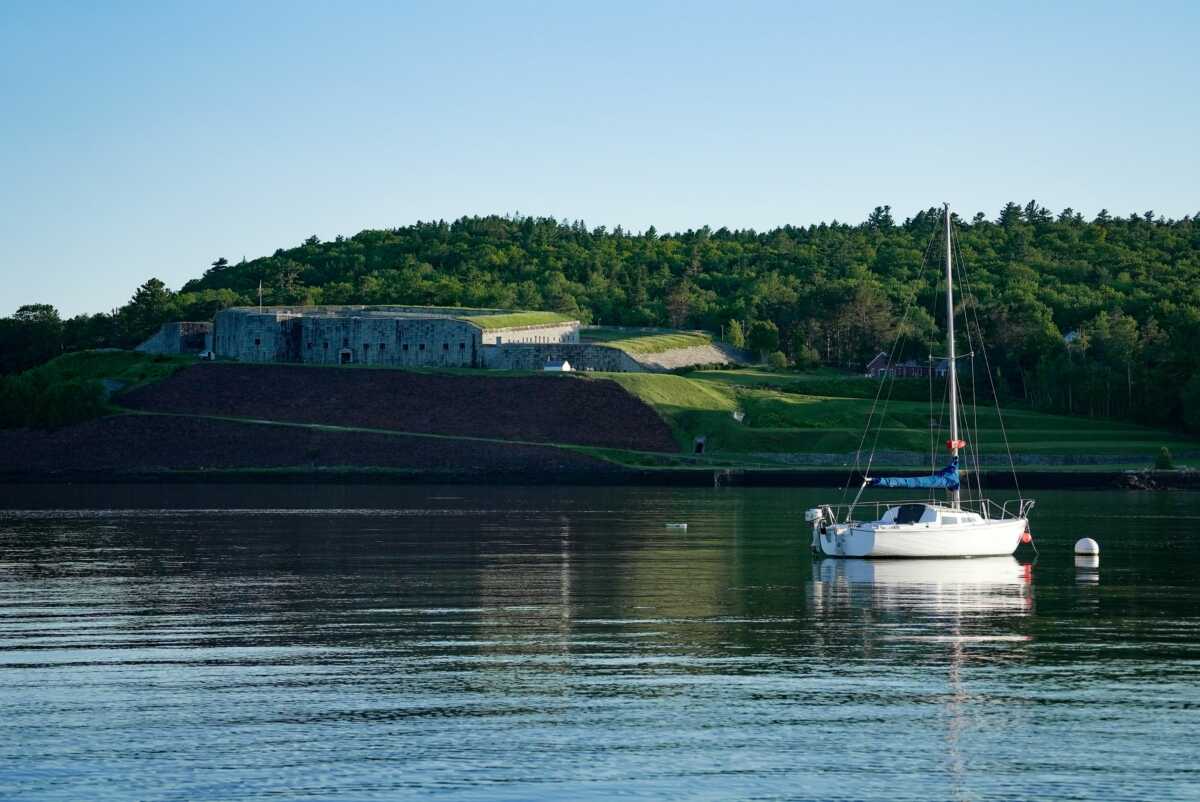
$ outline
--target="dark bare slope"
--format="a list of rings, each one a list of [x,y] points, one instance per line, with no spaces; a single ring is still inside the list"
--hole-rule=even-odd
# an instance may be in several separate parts
[[[0,474],[23,475],[146,473],[167,470],[340,467],[408,469],[429,474],[458,474],[502,481],[508,475],[552,476],[615,473],[621,470],[605,462],[553,447],[464,441],[362,432],[332,432],[293,426],[266,425],[170,416],[126,414],[102,418],[51,432],[24,430],[0,431]]]
[[[129,408],[179,413],[228,416],[385,429],[413,432],[672,452],[678,449],[667,424],[649,407],[612,381],[565,376],[515,376],[427,374],[392,370],[322,368],[281,365],[200,364],[180,371],[167,379],[121,396],[119,402]]]

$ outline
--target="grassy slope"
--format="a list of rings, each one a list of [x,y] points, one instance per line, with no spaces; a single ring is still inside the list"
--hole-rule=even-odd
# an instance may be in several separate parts
[[[597,327],[582,332],[582,336],[585,341],[596,342],[621,349],[633,355],[641,355],[661,353],[670,350],[709,345],[712,341],[711,335],[705,332],[695,331],[670,331],[639,333],[625,329]]]
[[[869,380],[828,371],[805,374],[776,374],[763,371],[696,371],[686,376],[642,373],[589,374],[589,378],[610,378],[655,408],[671,425],[682,451],[689,452],[695,435],[707,435],[708,454],[699,460],[684,455],[621,454],[605,449],[578,449],[633,465],[762,463],[748,454],[845,453],[858,449],[876,385]],[[1112,456],[1129,465],[1145,465],[1164,444],[1176,452],[1200,450],[1200,442],[1179,434],[1111,421],[1048,415],[1013,408],[1003,416],[1014,453]],[[36,369],[50,382],[114,379],[130,387],[162,379],[194,360],[189,357],[152,356],[125,351],[91,351],[64,355]],[[878,412],[884,420],[877,448],[928,453],[930,446],[929,428],[930,413],[927,401],[894,400]],[[995,411],[979,410],[980,442],[986,454],[1002,452],[1003,442]],[[928,384],[919,380],[898,395],[928,395]],[[478,370],[427,371],[475,375]],[[741,424],[731,415],[737,409],[746,413]],[[847,395],[820,395],[836,390]]]
[[[780,375],[751,371],[700,371],[687,376],[651,374],[613,374],[608,376],[655,407],[672,426],[682,447],[687,448],[696,435],[706,435],[708,453],[714,457],[753,453],[848,453],[858,449],[872,404],[874,384],[866,379],[817,373],[813,375]],[[1016,409],[1005,411],[1003,421],[1013,453],[1036,454],[1123,456],[1136,463],[1150,462],[1162,445],[1177,451],[1199,449],[1200,442],[1175,433],[1111,421],[1049,415]],[[876,416],[883,421],[877,444],[878,449],[930,453],[930,420],[940,418],[945,427],[945,411],[930,414],[926,383],[923,401],[893,400],[877,409]],[[996,410],[978,410],[979,444],[982,453],[1003,453],[1004,439]],[[818,395],[809,390],[839,388],[844,392],[872,391],[872,398]],[[935,436],[933,446],[937,453],[944,453],[945,434]],[[745,412],[745,420],[739,424],[730,413],[736,408]]]
[[[529,311],[490,315],[466,316],[462,318],[485,329],[493,329],[513,327],[540,325],[548,325],[570,321],[574,319],[568,316],[552,312]]]
[[[125,389],[163,379],[182,367],[195,362],[195,358],[190,356],[150,355],[132,351],[84,351],[65,354],[27,372],[29,374],[35,374],[52,384],[69,381],[114,380],[122,383]]]

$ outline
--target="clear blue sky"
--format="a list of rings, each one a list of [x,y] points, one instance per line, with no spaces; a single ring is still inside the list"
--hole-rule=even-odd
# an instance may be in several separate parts
[[[22,3],[11,0],[0,5],[0,315],[29,302],[52,302],[65,314],[111,310],[151,275],[176,289],[218,257],[253,258],[302,240],[469,214],[517,212],[663,232],[705,225],[762,228],[835,219],[860,222],[876,204],[891,204],[899,218],[947,199],[965,214],[995,214],[1007,199],[1123,214],[1151,209],[1175,218],[1200,211],[1200,4],[1194,2],[1030,4],[568,3]]]

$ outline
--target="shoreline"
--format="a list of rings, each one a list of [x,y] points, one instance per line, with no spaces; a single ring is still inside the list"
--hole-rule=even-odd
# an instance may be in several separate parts
[[[588,471],[511,471],[499,474],[462,471],[395,470],[345,467],[301,467],[293,468],[249,468],[208,470],[54,471],[0,472],[0,482],[11,484],[264,484],[297,481],[308,483],[362,485],[380,484],[427,485],[441,484],[587,486],[772,487],[820,488],[845,486],[847,474],[844,470],[748,469],[630,469],[600,472]],[[1200,471],[1181,470],[1049,471],[1017,472],[1017,481],[1023,489],[1056,490],[1200,490]],[[1011,472],[984,472],[984,486],[993,489],[1016,489]]]

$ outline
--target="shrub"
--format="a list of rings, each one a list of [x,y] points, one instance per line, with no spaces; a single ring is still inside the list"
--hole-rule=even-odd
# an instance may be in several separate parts
[[[818,367],[820,363],[820,355],[814,347],[808,344],[805,344],[796,351],[796,367],[803,369],[812,369]]]
[[[1155,461],[1155,468],[1158,470],[1173,470],[1175,467],[1172,454],[1168,448],[1165,446],[1160,449]]]
[[[32,372],[3,379],[0,383],[0,428],[56,428],[97,417],[105,413],[105,394],[101,383],[91,380],[71,380],[49,383],[41,376]]]
[[[775,351],[770,353],[767,359],[768,368],[769,367],[774,370],[780,370],[788,368],[788,360],[785,354],[780,351]]]

